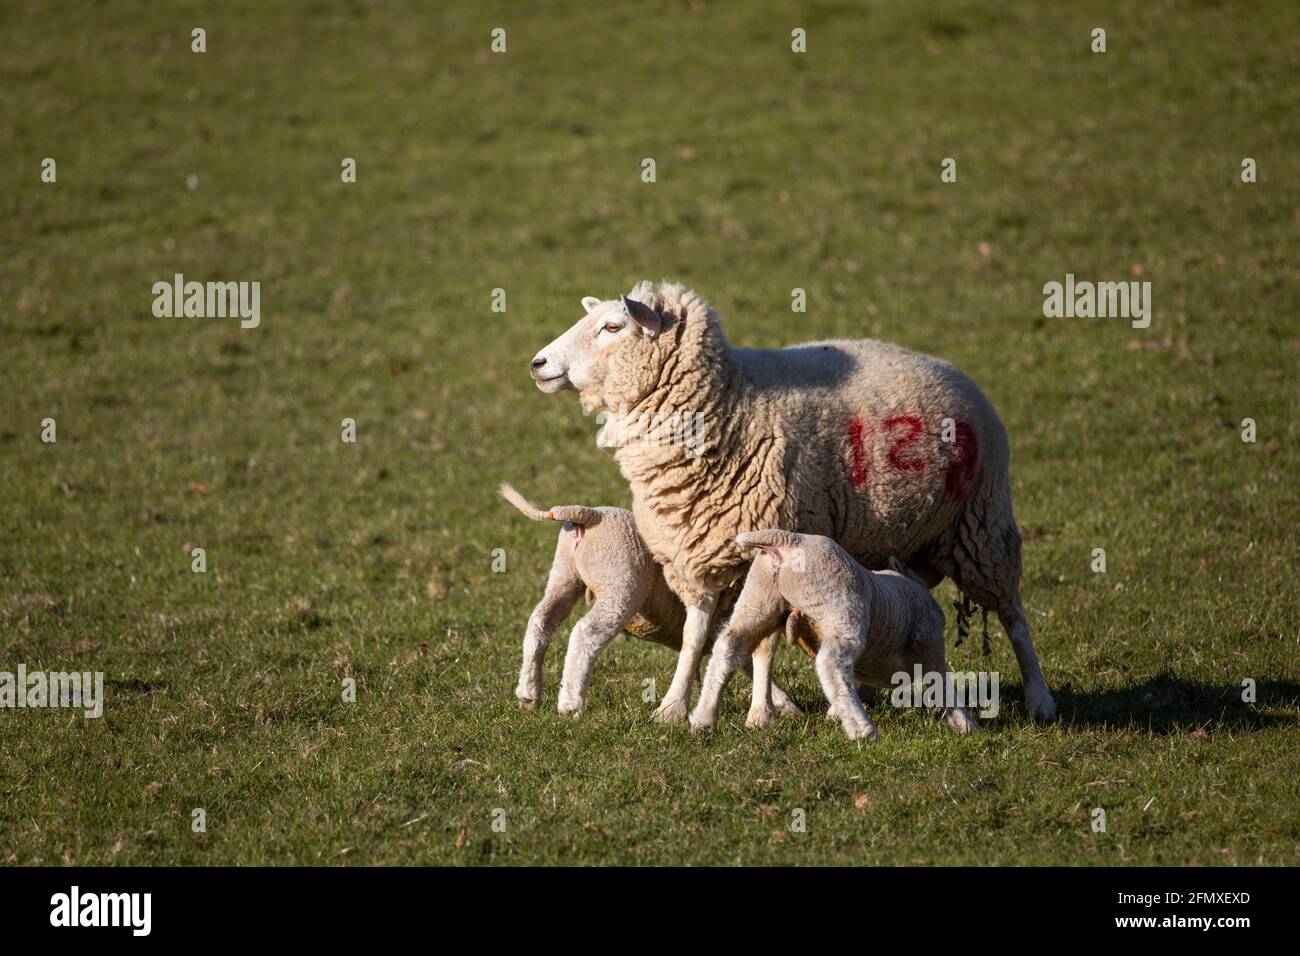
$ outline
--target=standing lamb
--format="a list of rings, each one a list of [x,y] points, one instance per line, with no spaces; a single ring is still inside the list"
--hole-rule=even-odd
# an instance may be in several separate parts
[[[944,613],[923,583],[897,570],[869,572],[829,538],[771,529],[741,534],[736,543],[741,549],[762,551],[751,565],[735,609],[716,642],[690,722],[693,731],[711,730],[716,724],[721,693],[731,674],[784,618],[792,632],[801,625],[811,630],[818,647],[815,655],[817,674],[830,706],[829,716],[839,720],[850,739],[877,739],[877,733],[864,708],[856,684],[857,678],[873,687],[892,687],[899,672],[911,674],[916,664],[926,673],[949,677],[944,648]],[[747,725],[764,727],[771,722],[771,704],[762,689],[755,690]],[[979,729],[977,724],[956,701],[942,710],[950,725],[962,734]]]
[[[523,645],[523,659],[516,694],[521,707],[532,710],[540,703],[544,656],[554,634],[585,593],[590,608],[571,631],[557,703],[558,712],[576,715],[583,710],[597,655],[620,632],[680,650],[686,609],[666,583],[636,527],[632,512],[612,507],[561,506],[544,511],[535,507],[509,484],[501,484],[498,493],[528,517],[536,521],[551,520],[563,522],[544,594],[529,617]],[[801,712],[781,689],[769,680],[773,638],[755,658],[758,667],[751,669],[748,658],[741,664],[754,678],[755,695],[761,691],[766,703],[770,684],[772,703],[784,713],[796,715]]]
[[[750,561],[734,542],[742,532],[775,527],[830,537],[868,568],[879,569],[895,554],[933,586],[948,575],[973,603],[996,612],[1012,643],[1023,676],[1027,709],[1043,721],[1055,718],[1055,703],[1043,680],[1020,599],[1021,541],[1012,511],[1007,435],[994,409],[972,381],[947,362],[869,339],[825,341],[772,350],[730,348],[716,314],[701,297],[679,284],[641,282],[619,300],[582,299],[586,316],[532,359],[531,375],[546,394],[574,388],[586,413],[603,412],[602,443],[611,447],[632,492],[635,521],[672,589],[686,604],[687,616],[678,668],[655,717],[666,722],[686,718],[692,684],[720,594],[738,583]],[[696,423],[693,447],[686,454],[672,433],[686,415]]]

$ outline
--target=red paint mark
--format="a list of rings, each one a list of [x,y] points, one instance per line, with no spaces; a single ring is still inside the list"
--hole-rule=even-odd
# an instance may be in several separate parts
[[[885,420],[882,424],[887,430],[892,430],[899,425],[907,425],[909,430],[891,445],[888,454],[891,465],[898,471],[920,473],[926,470],[926,463],[921,459],[901,457],[902,449],[917,438],[924,430],[924,422],[916,415],[901,415]]]
[[[946,478],[946,491],[957,502],[963,501],[970,492],[979,464],[979,444],[973,427],[967,422],[961,422],[956,425],[954,444],[955,455],[949,462]]]
[[[860,488],[867,482],[868,472],[864,451],[864,445],[865,425],[860,417],[854,416],[847,424],[852,456],[852,482],[855,488]]]

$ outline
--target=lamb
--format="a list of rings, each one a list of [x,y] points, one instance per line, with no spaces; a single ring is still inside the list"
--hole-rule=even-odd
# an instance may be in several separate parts
[[[735,544],[742,550],[761,549],[748,571],[741,595],[715,646],[690,723],[693,732],[710,730],[716,725],[720,696],[731,673],[785,618],[792,642],[805,643],[795,631],[801,626],[811,630],[816,644],[816,670],[830,706],[829,716],[839,720],[849,739],[878,739],[878,734],[864,708],[855,681],[878,687],[890,686],[899,672],[910,673],[918,663],[924,672],[948,676],[944,648],[944,613],[922,582],[898,570],[869,572],[829,538],[770,529],[739,535]],[[747,726],[765,726],[771,723],[771,708],[764,691],[756,686]],[[962,734],[979,728],[957,701],[942,711],[951,725]]]
[[[552,637],[584,593],[591,608],[572,629],[557,704],[560,713],[576,715],[583,709],[597,654],[620,632],[680,650],[686,609],[668,586],[637,529],[631,511],[610,507],[561,506],[542,512],[507,483],[499,485],[499,493],[526,516],[536,521],[551,520],[563,522],[545,591],[529,618],[523,644],[523,661],[515,694],[522,708],[533,709],[540,703],[544,657]],[[780,687],[770,682],[770,653],[759,660],[761,670],[753,674],[756,693],[771,687],[771,699],[780,712],[796,715],[801,712]]]
[[[1043,721],[1055,718],[1055,703],[1043,680],[1020,599],[1021,541],[1011,506],[1008,439],[995,410],[971,379],[944,361],[877,341],[824,341],[772,350],[731,348],[716,314],[699,295],[679,284],[641,282],[618,300],[583,299],[584,317],[533,358],[530,373],[543,393],[577,390],[584,411],[601,413],[601,443],[610,448],[632,490],[635,522],[671,588],[687,605],[683,641],[674,678],[655,716],[667,722],[686,718],[692,683],[722,594],[741,582],[750,560],[734,542],[742,532],[774,527],[830,537],[867,568],[880,569],[895,554],[932,587],[950,576],[966,600],[997,613],[1017,656],[1029,711]],[[697,423],[685,454],[677,430],[684,415]]]

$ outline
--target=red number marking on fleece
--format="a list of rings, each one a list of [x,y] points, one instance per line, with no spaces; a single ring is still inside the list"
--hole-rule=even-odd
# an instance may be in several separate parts
[[[888,453],[889,461],[894,468],[900,471],[921,473],[927,469],[924,460],[913,458],[901,458],[901,450],[918,437],[924,431],[924,422],[916,415],[902,415],[885,420],[882,424],[887,430],[892,430],[899,425],[906,425],[909,430],[892,444]]]
[[[852,459],[852,482],[855,488],[860,488],[865,484],[868,476],[868,470],[865,458],[864,445],[865,426],[861,418],[856,416],[848,421],[847,427],[850,443]]]
[[[963,501],[971,489],[979,464],[979,444],[973,427],[967,422],[957,423],[954,443],[955,455],[949,462],[946,478],[946,488],[950,496],[957,502]]]

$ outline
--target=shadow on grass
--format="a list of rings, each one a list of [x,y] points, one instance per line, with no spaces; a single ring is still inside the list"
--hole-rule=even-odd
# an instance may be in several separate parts
[[[1159,735],[1197,731],[1256,731],[1278,727],[1300,727],[1300,684],[1288,680],[1256,679],[1255,703],[1242,702],[1242,686],[1204,683],[1162,674],[1138,684],[1102,691],[1078,693],[1066,688],[1057,690],[1058,718],[1064,724],[1115,730],[1144,728]],[[1287,709],[1290,713],[1266,712]]]
[[[1256,679],[1255,703],[1243,702],[1241,686],[1205,683],[1163,674],[1127,687],[1090,692],[1077,692],[1066,686],[1052,688],[1058,705],[1058,724],[1106,730],[1145,730],[1158,735],[1228,731],[1249,732],[1281,727],[1300,728],[1300,683],[1278,679]],[[1005,729],[1018,723],[1032,721],[1023,704],[1023,686],[1008,683],[1000,688],[1001,711],[996,719],[981,722],[987,730]],[[889,706],[887,691],[861,688],[868,711]],[[792,695],[803,711],[814,713],[825,710],[824,700],[805,699]]]

